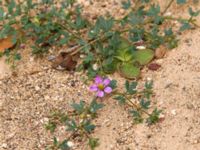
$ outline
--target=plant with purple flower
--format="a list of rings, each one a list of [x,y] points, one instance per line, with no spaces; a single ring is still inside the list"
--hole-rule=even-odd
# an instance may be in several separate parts
[[[90,91],[92,91],[97,92],[96,96],[99,97],[104,97],[106,92],[108,94],[112,92],[112,88],[110,86],[111,80],[107,78],[103,78],[99,76],[97,76],[94,81],[95,81],[93,85],[90,86]]]

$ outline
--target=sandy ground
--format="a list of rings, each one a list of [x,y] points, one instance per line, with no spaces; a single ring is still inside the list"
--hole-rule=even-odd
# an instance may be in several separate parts
[[[97,150],[200,150],[200,70],[200,29],[185,32],[181,37],[178,48],[171,51],[162,59],[154,60],[162,66],[158,71],[150,71],[144,67],[142,76],[144,81],[147,77],[153,78],[155,97],[153,101],[158,107],[163,109],[164,121],[149,127],[144,124],[134,125],[131,124],[132,120],[128,116],[127,112],[112,99],[106,99],[102,102],[106,105],[100,113],[96,121],[98,126],[94,132],[94,136],[100,138],[100,145]],[[48,116],[51,111],[57,109],[64,110],[68,110],[72,102],[82,99],[88,101],[90,93],[86,90],[87,86],[82,83],[80,74],[70,74],[66,72],[60,72],[49,68],[49,64],[45,57],[41,60],[29,55],[30,50],[26,49],[21,52],[26,56],[19,63],[17,68],[12,76],[4,75],[12,70],[2,68],[7,68],[2,59],[0,62],[0,72],[1,76],[0,85],[0,150],[43,150],[47,144],[51,143],[52,135],[45,130],[44,125],[48,120]],[[85,150],[89,149],[76,142],[74,149],[79,150]],[[123,83],[123,79],[116,75],[111,77],[118,80]],[[60,136],[59,132],[54,135]],[[71,84],[75,82],[75,86]]]

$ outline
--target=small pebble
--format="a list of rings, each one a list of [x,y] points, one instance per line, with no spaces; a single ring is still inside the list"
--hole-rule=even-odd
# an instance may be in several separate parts
[[[171,109],[171,114],[174,115],[176,115],[177,114],[175,109],[173,109],[172,111]]]
[[[5,149],[9,146],[5,143],[3,143],[1,147]]]

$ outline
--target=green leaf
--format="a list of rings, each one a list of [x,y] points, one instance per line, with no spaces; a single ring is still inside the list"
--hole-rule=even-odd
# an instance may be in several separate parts
[[[125,85],[125,86],[127,93],[131,94],[131,95],[136,93],[137,82],[133,82],[129,83],[130,82],[126,80]]]
[[[185,4],[186,2],[186,0],[176,0],[177,2],[177,4]]]
[[[89,138],[89,142],[88,145],[90,146],[91,150],[93,150],[97,147],[99,146],[99,139],[97,138]]]
[[[126,102],[126,98],[124,96],[120,95],[113,98],[118,101],[119,104],[125,104]]]
[[[185,31],[186,30],[191,29],[191,25],[187,22],[182,22],[182,25],[179,30],[181,31]]]
[[[77,30],[82,29],[86,26],[86,22],[85,19],[83,19],[81,15],[78,15],[75,22],[76,29],[79,29]]]
[[[100,103],[96,103],[98,102],[95,100],[93,100],[90,105],[89,107],[89,111],[92,113],[96,113],[99,109],[103,108],[104,105]]]
[[[131,51],[130,52],[131,45],[128,40],[124,39],[121,39],[120,43],[117,49],[115,58],[123,62],[127,62],[132,60],[133,57]]]
[[[85,58],[84,57],[83,64],[88,64],[92,62],[94,58],[94,57],[93,53],[89,52]]]
[[[56,137],[54,137],[53,140],[53,145],[56,146],[58,145],[58,141]]]
[[[9,14],[13,15],[15,6],[16,6],[16,2],[13,0],[12,0],[9,2],[8,9]]]
[[[162,111],[163,110],[158,110],[156,107],[147,119],[147,123],[150,125],[155,123],[159,121],[159,116]]]
[[[103,18],[105,17],[100,16],[97,20],[97,25],[105,32],[107,32],[113,27],[114,21],[112,18],[108,19]]]
[[[120,65],[118,69],[119,73],[124,77],[129,79],[133,79],[139,77],[140,73],[140,68],[136,67],[132,64],[128,63],[126,63],[121,65]]]
[[[142,117],[141,113],[138,111],[133,109],[133,110],[130,111],[131,116],[132,115],[134,122],[134,123],[138,124],[143,122],[144,120]]]
[[[131,25],[133,25],[133,26],[142,24],[144,22],[144,18],[143,15],[142,15],[138,12],[131,12],[130,14],[129,12],[128,19]]]
[[[48,124],[45,125],[46,130],[50,130],[51,134],[52,133],[54,132],[56,128],[56,124],[53,122],[49,121]]]
[[[118,62],[117,60],[111,57],[109,58],[104,60],[102,64],[103,70],[104,72],[109,74],[110,73],[114,73],[116,71]]]
[[[125,1],[123,1],[122,4],[123,9],[127,9],[126,10],[130,8],[131,6],[131,1],[129,0]]]
[[[91,132],[95,129],[95,125],[91,124],[91,123],[88,119],[87,121],[83,123],[83,127],[85,130],[86,131],[89,133]]]
[[[113,90],[117,88],[117,80],[111,80],[110,84],[109,85]]]
[[[4,11],[2,7],[0,7],[0,21],[3,21],[4,17]]]
[[[70,148],[68,145],[68,141],[66,140],[64,140],[59,146],[60,149],[63,150],[69,150]]]
[[[150,103],[149,99],[148,101],[146,101],[143,99],[141,99],[140,104],[140,106],[144,109],[149,109]]]
[[[136,51],[134,55],[134,59],[140,63],[141,65],[145,65],[149,63],[153,58],[154,56],[154,52],[153,51],[149,49],[144,49],[146,50],[140,50]]]
[[[67,120],[66,122],[67,130],[70,131],[76,131],[77,130],[77,126],[75,121],[73,120]]]
[[[21,60],[21,55],[18,53],[17,52],[14,56],[14,60]]]
[[[141,0],[143,4],[144,3],[149,3],[151,1],[149,0]]]
[[[153,81],[148,81],[146,82],[145,83],[145,89],[146,89],[150,90],[153,89]]]
[[[196,12],[191,9],[193,8],[189,7],[188,11],[191,17],[195,17],[199,15],[200,14],[200,10],[196,11]]]
[[[75,110],[76,111],[80,114],[84,111],[85,105],[84,101],[80,101],[80,103],[79,104],[75,103],[74,103],[71,105]]]
[[[157,17],[160,12],[160,6],[158,5],[152,5],[148,11],[147,14],[148,16]]]

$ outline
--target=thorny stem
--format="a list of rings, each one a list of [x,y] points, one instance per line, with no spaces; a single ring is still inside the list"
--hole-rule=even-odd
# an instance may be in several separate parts
[[[170,7],[174,1],[175,0],[170,0],[170,1],[162,13],[161,12],[162,15],[165,14]]]

